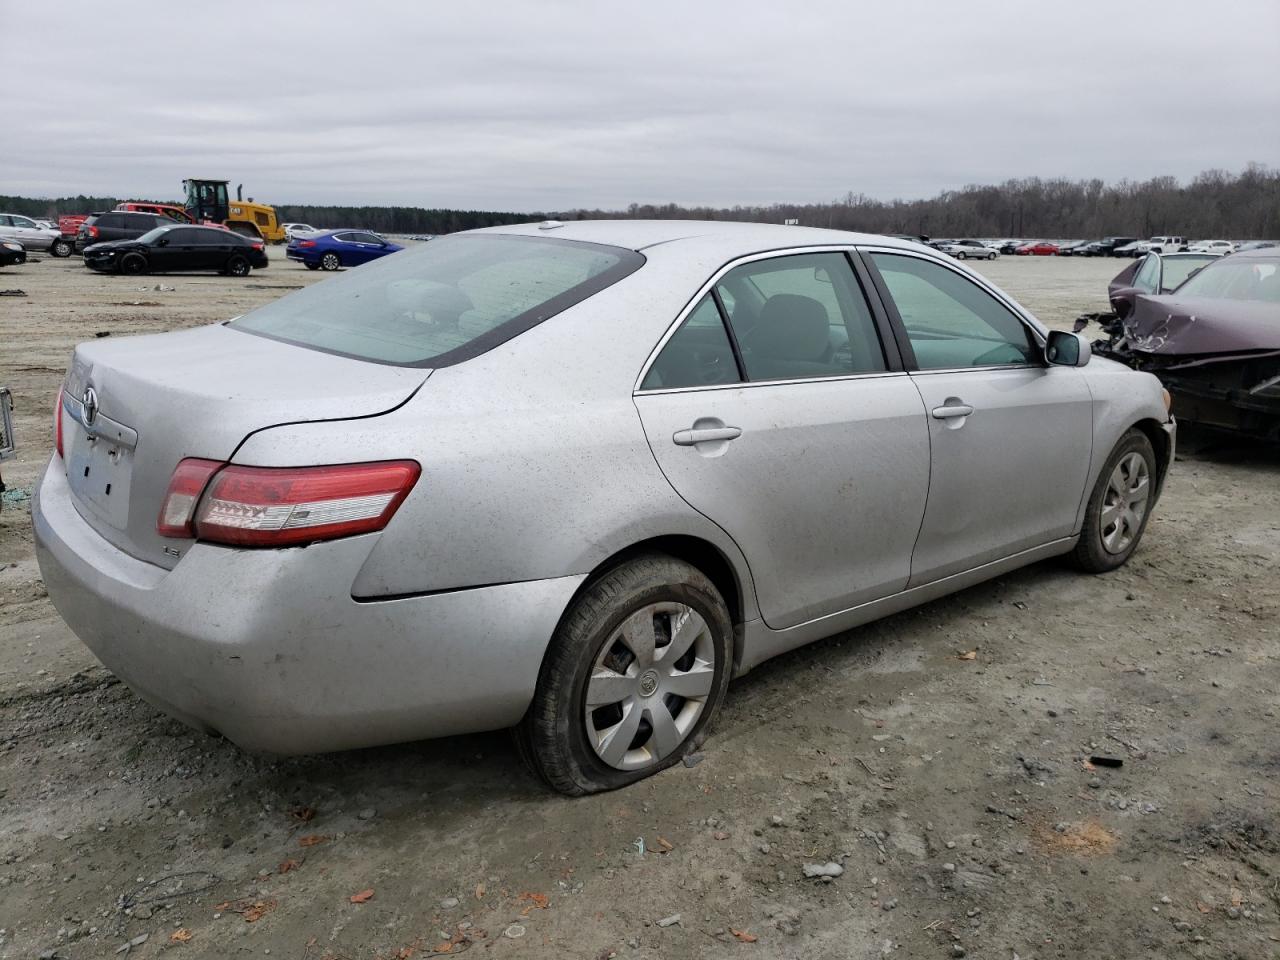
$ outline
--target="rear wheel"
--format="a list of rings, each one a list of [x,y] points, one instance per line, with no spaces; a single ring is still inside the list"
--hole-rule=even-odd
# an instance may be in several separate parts
[[[141,254],[135,253],[130,253],[122,257],[119,263],[119,270],[122,274],[131,275],[138,275],[145,272],[147,264],[145,259]]]
[[[968,259],[968,254],[963,251],[957,254],[957,259],[964,260]]]
[[[251,267],[247,259],[239,255],[235,255],[227,262],[226,269],[226,273],[236,277],[244,277],[249,275]]]
[[[732,662],[732,624],[726,604],[712,583],[696,568],[666,555],[652,554],[632,559],[601,576],[578,597],[559,625],[544,660],[533,702],[515,734],[525,762],[554,789],[570,795],[581,795],[629,785],[671,765],[701,744],[727,690]]]
[[[1133,427],[1123,436],[1106,462],[1088,502],[1080,539],[1073,554],[1076,564],[1087,572],[1100,573],[1115,569],[1127,562],[1139,543],[1149,519],[1157,480],[1157,465],[1151,441],[1139,430]]]
[[[333,252],[328,252],[323,255],[321,259],[321,267],[327,271],[337,271],[341,266],[341,261],[339,255]]]
[[[65,239],[57,239],[52,244],[50,248],[51,255],[56,258],[66,258],[70,256],[73,251],[73,246],[71,242]]]

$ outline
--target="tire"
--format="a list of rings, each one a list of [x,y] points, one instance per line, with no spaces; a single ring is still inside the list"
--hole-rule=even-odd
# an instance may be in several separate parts
[[[56,258],[65,258],[70,257],[73,251],[73,246],[71,242],[65,239],[58,239],[53,242],[50,248],[51,255]]]
[[[320,263],[321,268],[327,271],[337,271],[341,266],[341,260],[338,254],[334,252],[327,252],[322,257]]]
[[[544,658],[532,704],[515,732],[521,756],[534,773],[555,790],[573,797],[627,786],[672,765],[701,745],[726,693],[732,667],[733,627],[725,602],[710,580],[693,566],[663,554],[646,554],[625,562],[601,575],[578,596],[559,624]],[[686,644],[678,659],[666,659],[674,643]],[[587,712],[588,693],[594,691],[597,706]],[[690,691],[687,699],[671,691],[673,686]],[[657,642],[646,653],[644,639]]]
[[[228,274],[235,277],[247,277],[250,273],[251,267],[248,261],[245,257],[239,255],[235,255],[228,260],[224,271]]]
[[[957,259],[964,260],[968,260],[968,254],[963,251],[957,254]]]
[[[1105,463],[1088,501],[1080,538],[1073,554],[1074,563],[1086,572],[1101,573],[1116,569],[1126,563],[1136,549],[1151,515],[1158,478],[1158,470],[1154,450],[1148,436],[1132,427],[1122,437]],[[1146,492],[1140,501],[1135,500],[1139,487]]]
[[[320,269],[320,265],[317,263],[305,262],[305,265],[308,270],[316,270]]]
[[[146,260],[141,254],[135,253],[130,253],[122,257],[118,265],[119,272],[126,275],[139,275],[145,273],[147,268]]]
[[[987,255],[986,259],[990,261],[994,260],[997,254],[994,251]]]

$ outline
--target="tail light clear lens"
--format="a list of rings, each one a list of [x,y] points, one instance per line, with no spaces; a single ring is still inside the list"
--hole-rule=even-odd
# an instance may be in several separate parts
[[[62,424],[63,418],[63,406],[64,388],[60,386],[57,396],[54,412],[54,435],[56,452],[60,458],[64,458],[63,426]]]
[[[157,529],[162,536],[186,537],[238,546],[277,547],[308,543],[380,530],[384,528],[417,481],[421,468],[413,460],[298,468],[251,467],[188,459],[178,465],[161,511]]]
[[[161,508],[157,523],[157,533],[165,537],[188,538],[195,536],[194,521],[196,506],[210,478],[224,466],[223,462],[189,457],[179,463],[172,477]]]

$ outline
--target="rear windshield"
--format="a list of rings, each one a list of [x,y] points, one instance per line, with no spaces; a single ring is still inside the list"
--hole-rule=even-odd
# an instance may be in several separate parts
[[[230,324],[236,329],[332,353],[389,364],[440,367],[471,359],[622,279],[644,263],[643,255],[622,248],[549,238],[490,234],[462,234],[441,238],[385,257],[251,311]]]

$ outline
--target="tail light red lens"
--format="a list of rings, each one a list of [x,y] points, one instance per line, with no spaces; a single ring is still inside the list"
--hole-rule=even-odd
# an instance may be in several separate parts
[[[164,536],[186,537],[238,546],[282,547],[383,530],[420,476],[420,466],[413,460],[299,468],[274,468],[225,465],[203,460],[184,460],[175,472],[160,515],[157,531]]]
[[[88,229],[88,235],[92,238],[97,238],[99,235],[99,229],[95,226],[90,226]]]
[[[302,240],[297,243],[297,246],[301,248],[311,248],[316,246],[316,242],[309,240]]]
[[[252,242],[252,248],[259,251],[263,250],[264,246],[262,242]]]
[[[54,435],[56,452],[60,458],[64,458],[63,426],[62,424],[63,412],[63,406],[64,388],[60,387],[57,396],[54,412]]]
[[[188,458],[179,463],[172,477],[161,508],[157,523],[157,533],[165,537],[188,538],[195,536],[194,521],[196,506],[210,478],[224,466],[223,462],[204,459]]]

